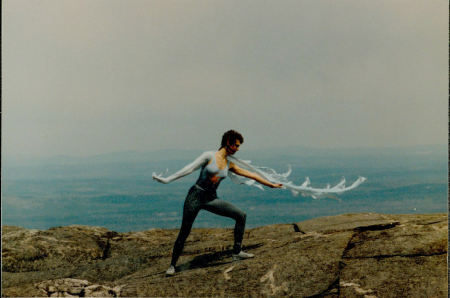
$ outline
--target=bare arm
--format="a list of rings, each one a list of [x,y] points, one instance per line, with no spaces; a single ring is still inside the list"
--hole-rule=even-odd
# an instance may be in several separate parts
[[[201,155],[191,163],[187,165],[177,172],[165,178],[160,175],[153,173],[152,178],[158,182],[166,184],[185,176],[193,172],[209,162],[209,161],[211,157],[211,153],[209,152],[205,152]]]
[[[229,170],[238,175],[252,179],[262,184],[272,188],[282,188],[283,185],[279,183],[276,184],[269,181],[263,178],[259,175],[257,174],[241,168],[236,165],[235,164],[230,162],[230,166]]]

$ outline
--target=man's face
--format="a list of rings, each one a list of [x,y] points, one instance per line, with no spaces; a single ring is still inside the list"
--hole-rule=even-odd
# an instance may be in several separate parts
[[[237,140],[232,144],[228,143],[227,148],[226,146],[227,152],[230,156],[231,155],[235,154],[238,150],[239,152],[239,148],[241,144],[242,143],[238,140]]]

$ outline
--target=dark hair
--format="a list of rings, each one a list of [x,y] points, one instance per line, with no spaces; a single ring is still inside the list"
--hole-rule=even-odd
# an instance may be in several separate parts
[[[241,143],[242,144],[244,142],[243,137],[240,133],[234,130],[230,130],[226,132],[225,132],[222,137],[221,146],[220,148],[226,147],[228,143],[229,144],[234,144],[238,139]]]

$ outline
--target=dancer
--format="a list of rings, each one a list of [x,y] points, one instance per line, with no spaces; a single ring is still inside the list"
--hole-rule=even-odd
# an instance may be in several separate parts
[[[229,130],[223,134],[220,148],[217,152],[211,151],[205,152],[190,164],[179,171],[165,178],[160,175],[153,174],[153,179],[162,183],[168,183],[187,175],[200,168],[201,168],[200,174],[198,180],[190,189],[185,200],[181,227],[177,238],[174,245],[170,267],[166,272],[166,275],[174,275],[176,263],[181,254],[186,240],[191,230],[194,221],[199,211],[203,209],[219,215],[228,217],[235,220],[233,253],[232,257],[234,261],[251,258],[255,255],[241,251],[246,219],[246,214],[232,204],[218,198],[216,191],[220,183],[227,175],[229,171],[237,175],[249,178],[271,188],[282,188],[284,184],[278,183],[273,183],[262,177],[258,174],[247,170],[240,167],[227,159],[238,151],[243,142],[243,138],[241,134],[233,130]]]

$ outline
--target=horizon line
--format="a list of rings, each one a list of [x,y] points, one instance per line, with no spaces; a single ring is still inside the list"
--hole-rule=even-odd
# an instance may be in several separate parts
[[[107,151],[96,153],[78,155],[68,154],[38,155],[26,155],[22,154],[12,155],[8,155],[2,154],[3,156],[2,160],[13,159],[13,160],[22,159],[40,159],[63,158],[87,158],[126,153],[135,153],[139,154],[152,153],[157,153],[167,151],[195,151],[202,152],[211,150],[215,150],[212,148],[208,149],[190,148],[179,148],[169,147],[162,149],[157,149],[139,150],[133,149],[125,150]],[[246,152],[260,152],[273,150],[294,149],[296,148],[305,150],[332,150],[330,151],[339,150],[381,150],[400,149],[428,147],[448,147],[448,144],[442,144],[426,144],[416,145],[384,146],[363,146],[341,147],[316,146],[298,145],[274,147],[252,148],[245,149]]]

